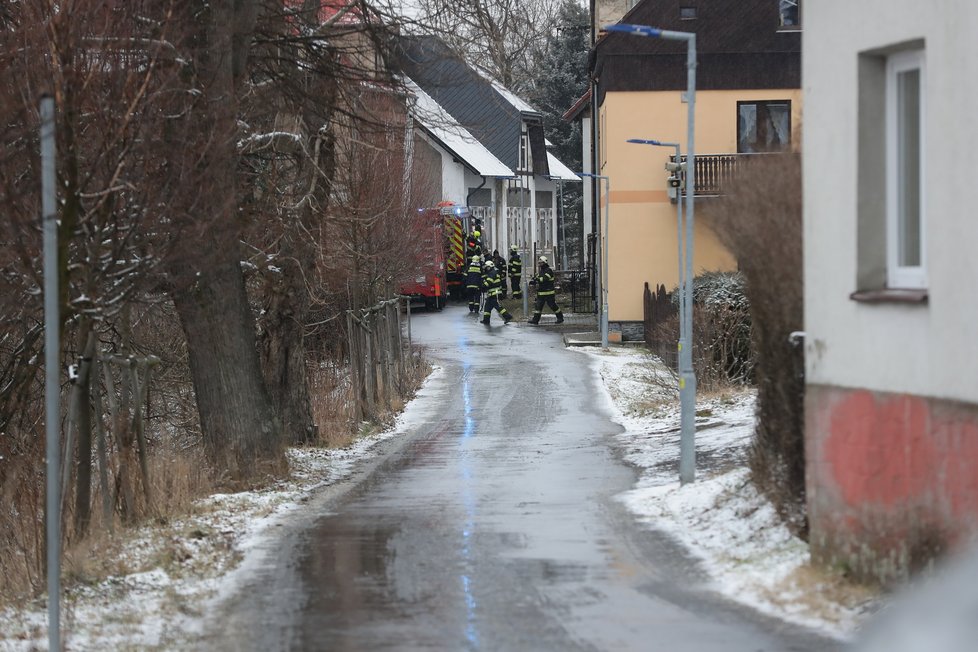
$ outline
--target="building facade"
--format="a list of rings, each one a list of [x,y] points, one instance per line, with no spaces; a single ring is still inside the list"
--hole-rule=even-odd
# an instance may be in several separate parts
[[[683,99],[687,86],[686,43],[603,32],[596,39],[590,61],[592,84],[593,147],[584,154],[597,174],[608,178],[609,202],[604,202],[604,189],[594,186],[594,221],[600,231],[607,220],[609,326],[626,340],[642,338],[644,284],[675,288],[679,277],[676,206],[669,194],[666,166],[675,149],[628,143],[629,138],[679,143],[684,155],[687,147],[687,106]],[[797,26],[784,27],[777,0],[715,0],[692,2],[681,0],[646,1],[635,3],[594,3],[592,16],[616,18],[626,22],[697,34],[696,134],[697,176],[697,205],[711,200],[723,191],[700,183],[709,179],[700,165],[734,166],[739,156],[798,149],[801,122],[800,35]],[[720,243],[704,219],[696,222],[694,272],[736,269],[736,260]]]
[[[978,263],[972,251],[978,240],[978,223],[970,209],[970,193],[978,179],[978,130],[973,119],[978,103],[978,63],[972,39],[978,32],[978,3],[938,0],[923,5],[912,0],[821,0],[804,5],[805,52],[804,239],[805,278],[807,495],[813,558],[883,581],[901,577],[940,552],[973,538],[978,530],[978,314]]]

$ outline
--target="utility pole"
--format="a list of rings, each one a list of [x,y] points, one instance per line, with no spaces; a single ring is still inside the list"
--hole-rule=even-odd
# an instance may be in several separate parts
[[[45,334],[45,407],[46,443],[46,534],[49,650],[60,650],[60,577],[61,529],[59,468],[60,424],[60,384],[59,380],[60,356],[59,295],[58,282],[56,157],[55,142],[55,104],[53,96],[43,95],[40,102],[41,130],[40,128],[43,246]]]

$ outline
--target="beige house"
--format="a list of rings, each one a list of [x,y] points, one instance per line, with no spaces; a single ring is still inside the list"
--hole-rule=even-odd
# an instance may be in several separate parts
[[[589,130],[585,143],[585,170],[607,178],[611,201],[605,203],[605,182],[595,178],[587,192],[585,207],[592,206],[592,230],[601,232],[608,209],[608,316],[613,339],[642,340],[644,284],[674,288],[678,281],[678,251],[675,197],[670,198],[665,165],[676,151],[672,148],[627,143],[632,138],[677,142],[686,152],[687,106],[682,100],[687,86],[686,43],[599,32],[592,51],[590,102],[579,102],[567,117],[581,120]],[[801,109],[800,72],[800,33],[797,25],[783,15],[778,0],[647,1],[636,3],[594,1],[591,14],[599,20],[646,25],[697,34],[696,149],[696,200],[698,207],[723,193],[723,179],[731,173],[740,157],[797,148]],[[703,220],[696,222],[694,272],[736,269],[736,262]]]

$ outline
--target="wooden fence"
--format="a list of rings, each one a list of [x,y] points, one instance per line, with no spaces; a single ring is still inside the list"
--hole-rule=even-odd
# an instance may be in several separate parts
[[[405,355],[405,350],[410,351],[410,326],[408,326],[408,341],[406,347],[402,333],[402,323],[400,307],[402,296],[382,301],[370,308],[347,311],[347,331],[355,416],[359,420],[372,420],[392,411],[394,401],[402,396],[406,388],[412,358]],[[410,325],[410,302],[407,301],[407,320]]]
[[[663,362],[671,367],[676,368],[678,361],[678,351],[677,347],[678,337],[678,307],[672,300],[672,295],[666,291],[664,285],[657,285],[654,294],[646,281],[644,285],[644,339],[648,348],[656,354]],[[661,325],[671,320],[676,328],[666,328]]]

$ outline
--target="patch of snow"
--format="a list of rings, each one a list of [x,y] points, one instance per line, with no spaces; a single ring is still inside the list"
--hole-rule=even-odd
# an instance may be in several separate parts
[[[793,535],[779,519],[772,505],[753,487],[745,462],[754,427],[755,392],[746,389],[731,396],[697,400],[696,427],[697,474],[695,481],[682,487],[678,478],[680,419],[677,390],[672,374],[647,352],[622,347],[607,349],[574,349],[590,357],[593,370],[602,381],[606,402],[614,420],[626,429],[617,438],[627,460],[643,471],[635,487],[617,497],[644,525],[669,534],[700,560],[717,592],[771,615],[823,632],[840,640],[849,640],[866,618],[866,603],[847,605],[814,591],[811,584],[798,585],[797,576],[809,566],[808,544]]]

